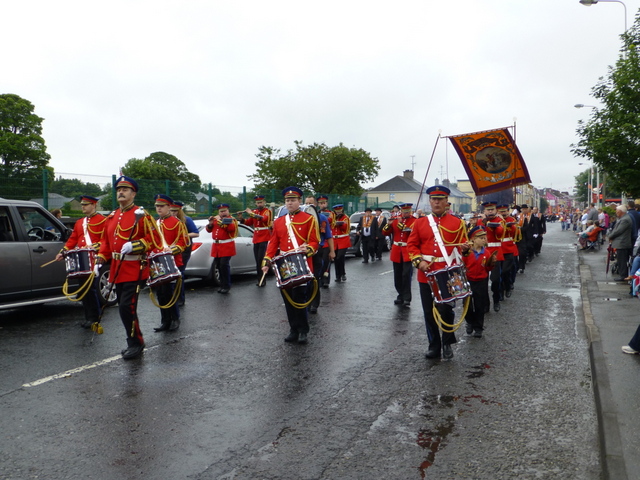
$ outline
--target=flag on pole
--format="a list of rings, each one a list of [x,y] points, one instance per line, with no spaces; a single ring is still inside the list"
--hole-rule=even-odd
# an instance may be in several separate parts
[[[530,183],[530,177],[524,161],[514,141],[507,128],[499,129],[453,136],[448,137],[456,150],[468,175],[472,187],[476,195],[481,195],[503,190],[508,188]]]

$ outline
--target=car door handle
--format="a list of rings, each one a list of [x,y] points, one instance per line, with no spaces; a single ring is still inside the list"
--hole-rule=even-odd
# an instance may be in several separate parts
[[[44,253],[48,251],[41,246],[40,245],[37,249],[33,249],[33,252],[38,253]]]

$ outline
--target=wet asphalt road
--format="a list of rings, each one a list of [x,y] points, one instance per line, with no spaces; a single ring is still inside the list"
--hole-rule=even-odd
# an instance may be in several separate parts
[[[230,295],[219,295],[213,287],[191,282],[179,332],[154,334],[152,328],[159,323],[159,312],[143,292],[139,311],[147,345],[143,359],[126,362],[119,358],[125,336],[115,308],[105,313],[105,333],[89,344],[91,334],[79,327],[83,308],[68,301],[0,314],[0,479],[467,479],[600,478],[597,429],[586,340],[581,315],[576,251],[557,224],[549,224],[542,253],[518,278],[513,296],[505,301],[501,312],[488,314],[484,339],[469,338],[460,330],[453,360],[425,360],[426,337],[416,284],[411,309],[393,306],[395,295],[388,253],[383,261],[365,265],[355,258],[347,259],[347,282],[324,290],[319,314],[312,316],[309,345],[284,344],[288,328],[281,299],[272,279],[266,288],[257,288],[253,276],[235,277]],[[90,367],[64,375],[58,375],[83,366]]]

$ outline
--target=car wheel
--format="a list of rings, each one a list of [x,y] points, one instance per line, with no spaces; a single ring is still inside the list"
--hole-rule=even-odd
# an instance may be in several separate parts
[[[207,276],[207,280],[211,282],[214,286],[219,286],[220,284],[220,274],[219,270],[220,269],[216,268],[216,265],[214,261],[211,266],[211,268],[208,278]]]
[[[109,306],[114,306],[117,302],[117,296],[115,288],[111,288],[110,295],[109,292],[109,279],[110,265],[103,265],[100,270],[98,281],[98,288],[99,298],[102,305]],[[107,298],[107,294],[109,294],[109,298]]]
[[[362,243],[360,239],[360,237],[358,237],[355,250],[355,256],[357,257],[361,257],[363,256],[362,247]]]

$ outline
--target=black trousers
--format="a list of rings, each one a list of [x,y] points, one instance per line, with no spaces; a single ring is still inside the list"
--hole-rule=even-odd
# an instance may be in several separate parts
[[[322,263],[321,267],[322,271],[320,278],[322,279],[318,286],[329,285],[330,281],[331,261],[329,257],[330,250],[331,249],[327,246],[320,249],[317,255],[321,255]],[[315,261],[314,264],[314,275],[316,271],[315,268]]]
[[[139,290],[144,285],[145,281],[144,280],[137,282],[127,282],[117,283],[115,286],[119,304],[119,313],[127,335],[127,340],[128,346],[144,345],[144,340],[140,328],[137,313]]]
[[[283,298],[291,333],[309,333],[309,327],[307,313],[307,308],[303,308],[299,309],[294,307],[285,296],[284,290],[281,289],[281,294]],[[293,301],[297,303],[306,303],[308,296],[307,298],[308,285],[303,285],[286,290]]]
[[[256,270],[259,281],[262,277],[262,263],[264,259],[266,252],[268,241],[265,242],[253,243],[253,249],[254,257],[256,264]]]
[[[176,282],[169,282],[161,285],[155,289],[155,293],[159,305],[167,305],[172,299],[176,286]],[[170,325],[172,320],[177,320],[180,318],[180,314],[178,306],[178,301],[171,308],[161,308],[161,325]]]
[[[345,264],[345,257],[347,249],[339,249],[335,250],[336,256],[334,262],[335,269],[336,279],[337,280],[341,279],[341,277],[346,275]]]
[[[503,291],[507,291],[513,289],[513,283],[512,279],[513,271],[514,255],[511,253],[504,253],[504,259],[502,265],[502,272],[501,279],[502,283],[501,287]]]
[[[231,257],[216,257],[214,260],[214,264],[218,270],[220,275],[220,287],[224,289],[230,289],[231,284],[230,265],[230,261]]]
[[[539,254],[541,251],[541,249],[543,241],[543,235],[538,235],[538,237],[534,239],[534,243],[533,247],[534,251],[535,254]]]
[[[440,332],[433,314],[433,305],[434,303],[431,289],[427,283],[419,283],[421,300],[425,321],[426,328],[429,344],[429,350],[441,351],[442,345],[449,345],[457,342],[454,332]],[[437,309],[444,322],[449,324],[453,324],[455,314],[452,307],[448,304],[437,304]]]
[[[527,247],[527,241],[523,239],[523,240],[517,243],[518,251],[518,267],[520,270],[524,270],[526,266],[527,258],[528,254]]]
[[[411,288],[412,272],[413,268],[411,262],[393,262],[394,281],[394,285],[398,295],[397,299],[407,302],[411,302],[412,298]]]
[[[374,240],[372,236],[366,236],[363,234],[361,234],[361,240],[363,256],[364,260],[368,261],[370,257],[372,261],[375,259],[374,244]]]
[[[91,287],[82,300],[86,322],[96,323],[100,317],[101,311],[101,306],[98,293],[98,282],[97,278],[95,278]]]
[[[483,331],[485,311],[489,305],[488,283],[489,279],[488,277],[477,281],[469,281],[472,293],[471,303],[466,315],[466,322],[472,327],[474,331]]]
[[[381,235],[380,236],[373,239],[374,245],[374,251],[376,258],[381,259],[385,240],[385,236]]]
[[[494,304],[499,302],[500,300],[502,290],[501,283],[502,271],[503,261],[497,261],[492,271],[490,272],[491,288]]]

